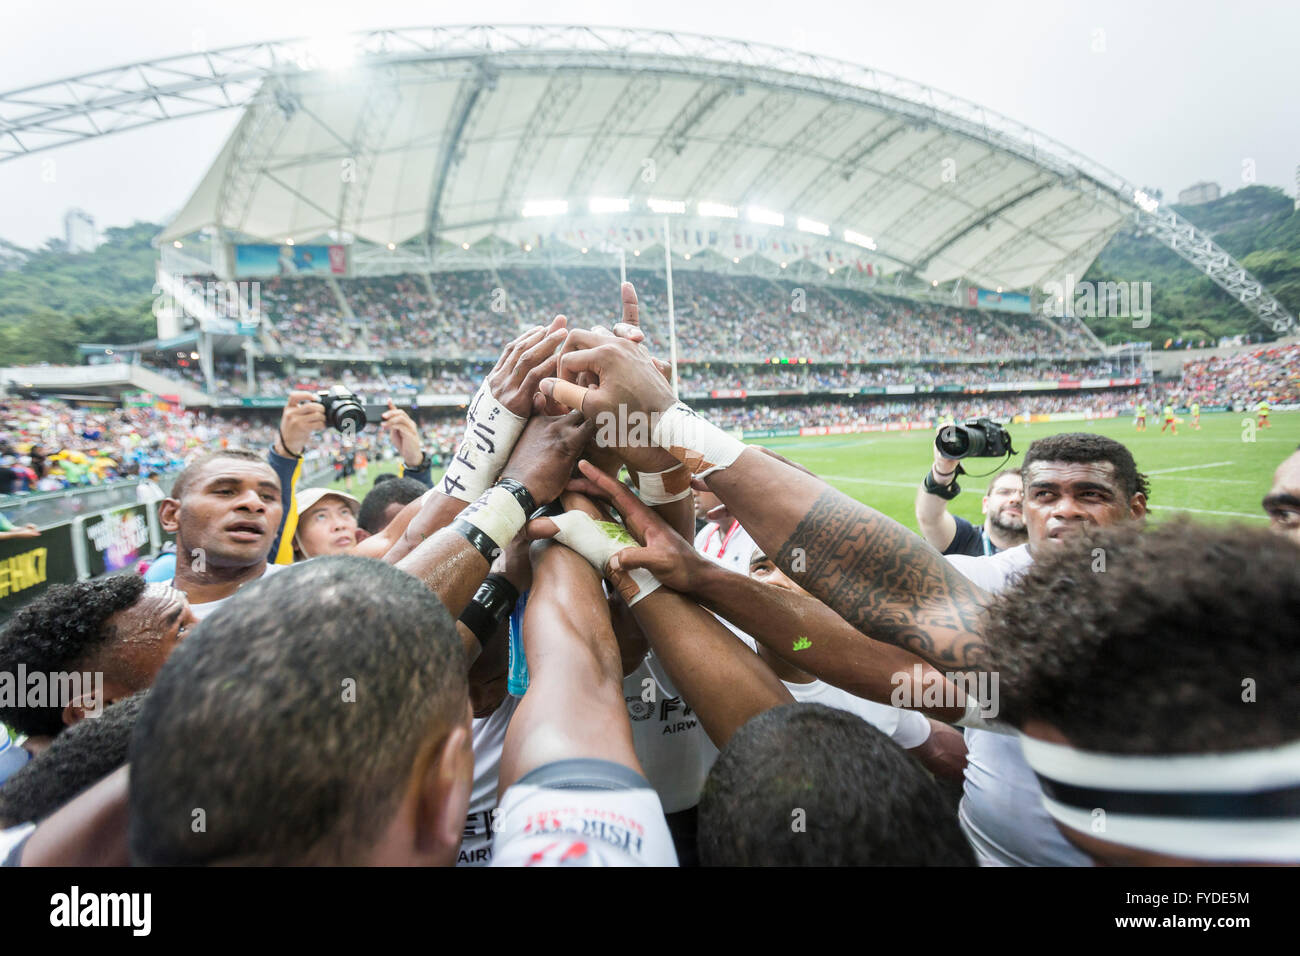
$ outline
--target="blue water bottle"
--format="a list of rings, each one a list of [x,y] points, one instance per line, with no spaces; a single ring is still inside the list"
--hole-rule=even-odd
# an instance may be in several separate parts
[[[527,592],[521,594],[511,614],[509,622],[509,642],[507,687],[509,694],[517,698],[522,698],[528,689],[529,683],[528,665],[525,654],[522,634],[524,613],[527,599]]]

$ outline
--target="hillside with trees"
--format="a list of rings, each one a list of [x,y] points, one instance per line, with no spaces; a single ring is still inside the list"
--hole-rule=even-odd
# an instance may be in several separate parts
[[[1273,334],[1234,299],[1172,251],[1148,235],[1136,236],[1131,226],[1115,235],[1083,278],[1090,281],[1151,282],[1152,320],[1149,329],[1133,329],[1130,322],[1103,318],[1086,320],[1097,337],[1112,343],[1142,339],[1162,347],[1167,340],[1217,341],[1220,336],[1244,333],[1271,338]],[[1300,313],[1300,212],[1295,211],[1293,200],[1278,188],[1248,185],[1207,204],[1173,207],[1175,211],[1209,235],[1268,288],[1293,315]]]
[[[156,322],[152,314],[155,251],[150,242],[162,228],[157,224],[138,222],[128,227],[105,229],[104,242],[91,252],[70,254],[61,240],[51,240],[41,250],[26,250],[6,242],[0,252],[0,365],[40,363],[79,364],[76,344],[86,342],[126,344],[149,339],[156,335]]]

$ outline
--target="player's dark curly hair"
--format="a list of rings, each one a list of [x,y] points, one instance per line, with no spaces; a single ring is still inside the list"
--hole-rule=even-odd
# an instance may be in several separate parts
[[[339,555],[315,558],[248,585],[206,619],[171,654],[155,680],[132,737],[129,836],[131,857],[137,865],[341,865],[363,861],[397,810],[423,747],[464,720],[468,699],[465,655],[453,619],[438,599],[420,580],[376,559]],[[206,811],[207,832],[194,833],[190,823],[196,806]],[[350,683],[356,699],[345,696]]]
[[[1038,461],[1076,463],[1111,462],[1128,499],[1138,492],[1149,498],[1150,490],[1147,476],[1138,471],[1131,452],[1121,443],[1105,436],[1089,433],[1063,433],[1035,440],[1028,448],[1021,465],[1021,474],[1027,477],[1031,464]]]
[[[936,782],[904,750],[873,726],[854,714],[817,704],[791,704],[770,709],[752,718],[733,736],[716,761],[703,788],[698,813],[700,863],[706,866],[973,866],[974,856]]]
[[[27,822],[39,822],[86,789],[126,763],[131,733],[149,691],[145,690],[118,701],[105,708],[100,716],[81,720],[55,738],[48,748],[21,768],[0,787],[0,826],[12,826]]]
[[[0,673],[11,674],[16,682],[19,663],[29,672],[49,673],[81,670],[98,650],[116,637],[116,629],[107,623],[112,615],[134,605],[147,587],[142,577],[129,572],[66,585],[55,585],[15,614],[0,634]],[[0,706],[0,721],[29,736],[53,735],[63,730],[62,707]]]
[[[376,534],[385,526],[383,520],[385,512],[391,504],[405,505],[419,498],[430,489],[416,479],[387,474],[379,477],[390,479],[385,482],[376,481],[362,502],[358,513],[358,526],[371,534]]]
[[[988,609],[985,633],[1000,683],[1000,717],[1019,727],[1032,719],[1051,724],[1081,749],[1130,754],[1200,753],[1273,746],[1300,738],[1300,654],[1296,654],[1296,637],[1300,632],[1300,549],[1289,539],[1263,529],[1205,526],[1178,520],[1144,532],[1128,524],[1101,529],[1038,557],[1017,586],[1009,589]]]

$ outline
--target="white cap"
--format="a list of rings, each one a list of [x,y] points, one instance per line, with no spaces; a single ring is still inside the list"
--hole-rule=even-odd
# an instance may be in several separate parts
[[[359,514],[360,502],[355,496],[343,491],[327,488],[309,488],[296,493],[297,514],[304,514],[324,497],[331,495],[337,496],[347,502],[354,515]]]

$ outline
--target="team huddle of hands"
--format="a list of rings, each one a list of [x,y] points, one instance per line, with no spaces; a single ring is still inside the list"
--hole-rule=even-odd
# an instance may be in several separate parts
[[[611,447],[598,441],[597,424],[607,414],[626,420],[661,413],[675,404],[668,365],[648,354],[639,325],[637,297],[631,283],[622,284],[622,317],[612,328],[568,329],[564,315],[557,316],[549,326],[530,329],[509,343],[485,382],[493,397],[512,413],[528,421],[500,477],[521,481],[541,506],[561,497],[566,510],[580,509],[601,518],[604,509],[590,505],[591,500],[611,504],[643,547],[624,551],[611,557],[611,571],[644,566],[669,588],[686,589],[683,577],[698,556],[682,536],[615,478],[623,464],[633,473],[663,472],[680,464],[671,453],[648,442],[627,441]],[[556,524],[544,516],[528,523],[528,537],[535,539],[555,536]],[[632,429],[606,430],[626,438]]]

